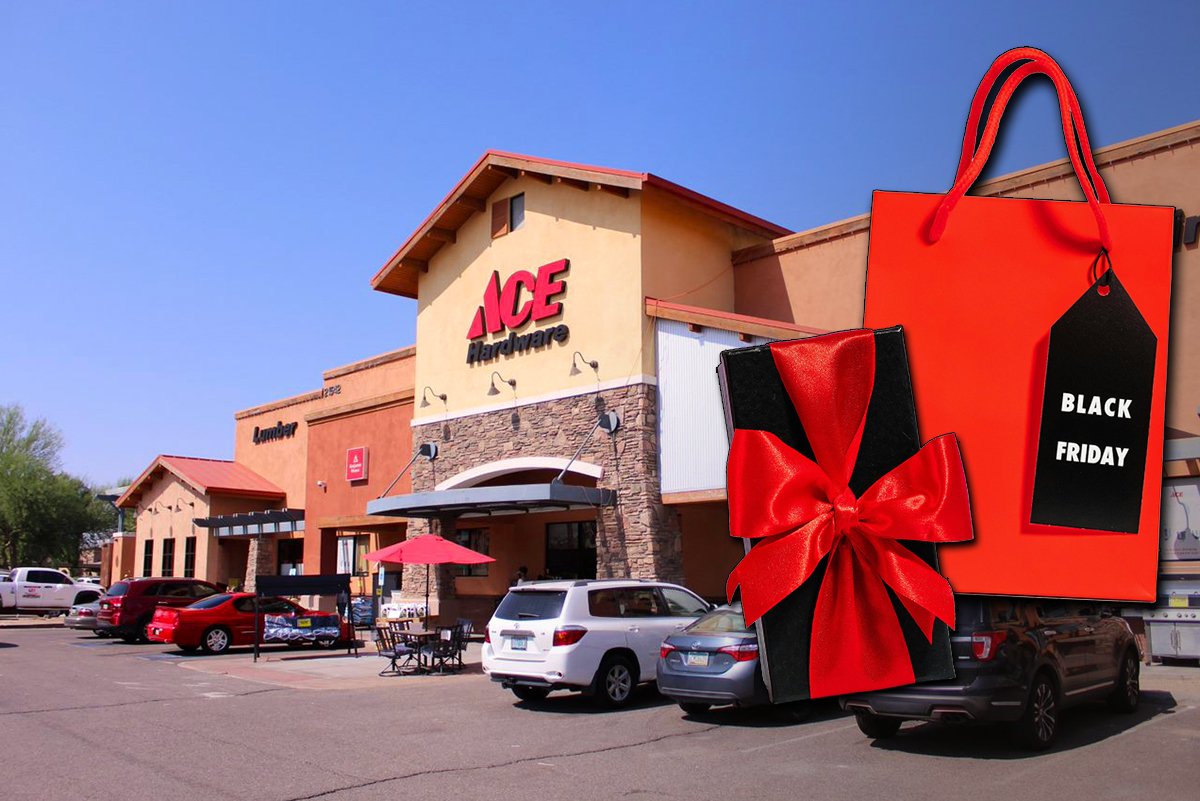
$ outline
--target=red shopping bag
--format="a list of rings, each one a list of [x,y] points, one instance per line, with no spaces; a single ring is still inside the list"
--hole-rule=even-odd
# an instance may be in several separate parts
[[[1167,356],[1173,208],[1113,204],[1093,161],[1078,100],[1060,67],[1043,51],[1020,47],[999,57],[985,76],[972,103],[955,183],[946,196],[878,191],[873,196],[864,323],[869,327],[905,326],[921,432],[956,432],[966,467],[976,534],[974,542],[941,550],[943,571],[957,592],[1143,601],[1155,600]],[[1057,91],[1067,149],[1087,202],[965,196],[990,156],[1005,107],[1019,83],[1034,73],[1049,75]],[[1003,76],[981,135],[978,131],[987,99]]]

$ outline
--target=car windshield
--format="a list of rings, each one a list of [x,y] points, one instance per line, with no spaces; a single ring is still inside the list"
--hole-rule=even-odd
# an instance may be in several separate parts
[[[749,630],[745,624],[741,609],[737,607],[722,607],[708,613],[700,618],[686,629],[689,633],[707,634],[730,633],[747,633]]]
[[[556,591],[540,590],[536,591],[524,590],[522,591],[510,591],[501,602],[494,615],[497,619],[512,620],[543,620],[559,617],[566,595],[566,591]]]
[[[108,590],[107,595],[113,597],[122,596],[126,594],[129,588],[129,583],[121,581],[112,585]]]
[[[225,603],[231,596],[225,592],[221,594],[216,594],[195,602],[186,608],[193,609],[210,609]]]

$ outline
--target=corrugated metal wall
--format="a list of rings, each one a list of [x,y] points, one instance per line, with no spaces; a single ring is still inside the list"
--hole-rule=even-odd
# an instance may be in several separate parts
[[[728,439],[716,371],[720,353],[728,349],[761,344],[771,340],[759,336],[743,343],[737,333],[707,327],[698,333],[690,332],[686,323],[660,319],[655,321],[658,385],[658,415],[662,493],[720,489],[724,487]]]

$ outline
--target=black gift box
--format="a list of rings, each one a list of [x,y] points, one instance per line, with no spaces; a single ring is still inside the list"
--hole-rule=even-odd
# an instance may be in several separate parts
[[[875,331],[875,375],[862,440],[849,487],[857,497],[887,473],[915,454],[921,448],[903,332],[900,326]],[[811,460],[814,456],[802,425],[778,373],[768,345],[724,351],[718,370],[730,438],[734,428],[768,431]],[[772,608],[756,624],[763,677],[773,703],[809,699],[809,658],[814,610],[828,560],[828,554],[805,583]],[[935,621],[932,643],[928,642],[890,587],[887,591],[905,638],[917,682],[950,679],[954,674],[948,627],[940,620]],[[936,545],[917,541],[901,541],[904,545],[937,571]],[[747,552],[756,541],[745,539]]]

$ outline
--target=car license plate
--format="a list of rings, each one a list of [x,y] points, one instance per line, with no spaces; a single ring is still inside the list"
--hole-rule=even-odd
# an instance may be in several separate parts
[[[685,665],[692,666],[706,667],[709,663],[709,654],[705,652],[687,652],[685,655]]]
[[[512,638],[510,641],[511,650],[516,651],[526,651],[527,649],[528,638],[522,638]]]
[[[298,618],[298,628],[312,628],[312,622],[311,618]]]

